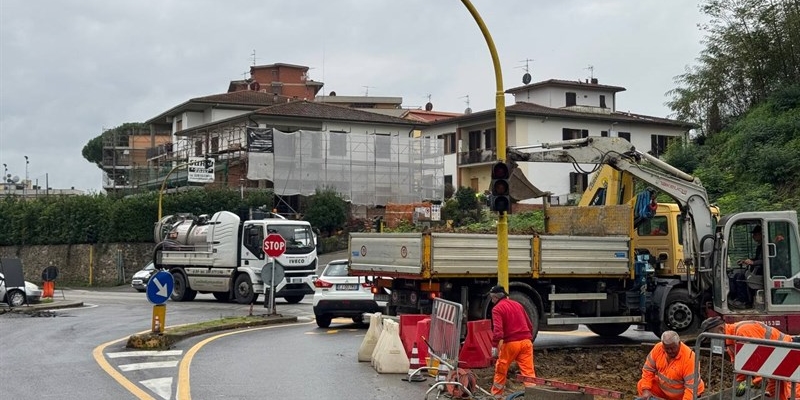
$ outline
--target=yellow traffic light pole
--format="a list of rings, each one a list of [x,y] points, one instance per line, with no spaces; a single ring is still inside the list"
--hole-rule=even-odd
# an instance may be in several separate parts
[[[496,84],[496,123],[497,155],[498,161],[506,162],[506,135],[505,112],[505,102],[501,68],[495,45],[486,25],[470,0],[462,0],[462,2],[467,8],[479,26],[488,46],[492,59],[495,74]],[[497,227],[498,255],[498,284],[509,290],[508,259],[508,222],[506,212],[501,212],[499,216]]]

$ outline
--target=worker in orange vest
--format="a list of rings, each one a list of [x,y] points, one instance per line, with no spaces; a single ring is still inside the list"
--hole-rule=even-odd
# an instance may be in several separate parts
[[[509,365],[516,360],[522,376],[535,377],[533,348],[532,339],[533,326],[528,314],[520,303],[510,299],[503,286],[498,285],[491,288],[489,294],[491,301],[494,305],[492,309],[492,323],[493,327],[492,344],[492,357],[498,357],[496,363],[493,384],[491,390],[492,395],[496,398],[503,398]]]
[[[792,337],[783,333],[776,328],[768,326],[761,322],[757,321],[741,321],[736,323],[730,324],[724,322],[720,316],[707,318],[701,325],[701,331],[711,333],[760,339],[788,342],[792,342]],[[789,400],[791,392],[791,382],[787,381],[781,381],[780,396],[780,400]],[[736,391],[737,396],[741,396],[745,394],[747,387],[745,375],[738,374],[735,381],[739,382]],[[732,362],[735,357],[735,341],[732,339],[725,339],[726,350]],[[765,392],[767,397],[772,397],[775,393],[776,381],[769,378]],[[751,385],[756,388],[761,388],[762,377],[757,376],[753,378]],[[798,385],[795,396],[800,397],[800,385]]]
[[[704,383],[698,376],[698,382],[695,381],[695,352],[681,341],[676,331],[666,331],[661,336],[661,342],[655,345],[648,355],[642,369],[642,376],[637,385],[638,398],[643,400],[655,398],[669,400],[692,400],[695,393],[699,396],[703,393],[705,388]]]

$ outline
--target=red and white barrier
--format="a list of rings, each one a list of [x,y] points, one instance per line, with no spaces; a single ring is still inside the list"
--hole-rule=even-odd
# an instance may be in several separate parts
[[[800,350],[752,343],[736,343],[737,350],[734,363],[735,371],[747,374],[800,382]]]

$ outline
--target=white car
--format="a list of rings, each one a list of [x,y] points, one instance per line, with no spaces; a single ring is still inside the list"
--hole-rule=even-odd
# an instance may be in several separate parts
[[[133,276],[131,282],[131,287],[140,292],[145,292],[148,283],[151,276],[157,272],[155,266],[151,260],[142,270],[136,272]]]
[[[0,272],[0,302],[5,302],[11,307],[17,307],[26,303],[26,296],[28,303],[36,303],[40,301],[43,293],[41,289],[36,285],[26,280],[24,286],[6,288],[4,275]]]
[[[363,313],[381,312],[386,303],[380,304],[375,301],[373,293],[371,292],[372,284],[363,277],[348,276],[348,259],[330,261],[319,276],[314,279],[315,292],[313,296],[313,308],[317,325],[321,328],[328,328],[333,318],[340,317],[351,317],[354,323],[363,324]]]

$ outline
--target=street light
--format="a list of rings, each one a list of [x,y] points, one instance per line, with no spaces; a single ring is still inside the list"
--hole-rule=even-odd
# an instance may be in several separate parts
[[[159,191],[158,212],[158,221],[161,221],[162,217],[162,204],[163,192],[166,184],[169,177],[173,172],[179,168],[188,166],[191,163],[187,162],[188,163],[179,164],[172,168],[165,177],[163,181]]]
[[[498,162],[506,162],[506,145],[505,102],[501,68],[498,55],[492,38],[484,22],[478,12],[471,3],[470,0],[462,0],[462,2],[467,8],[479,27],[486,41],[492,60],[494,69],[496,84],[496,121],[497,155]],[[508,261],[508,219],[506,212],[500,212],[497,225],[498,257],[498,284],[509,290]]]
[[[26,195],[26,191],[28,184],[29,177],[28,172],[29,162],[29,158],[26,154],[24,157],[26,161],[25,170],[25,181],[23,187],[23,197],[27,196]]]

